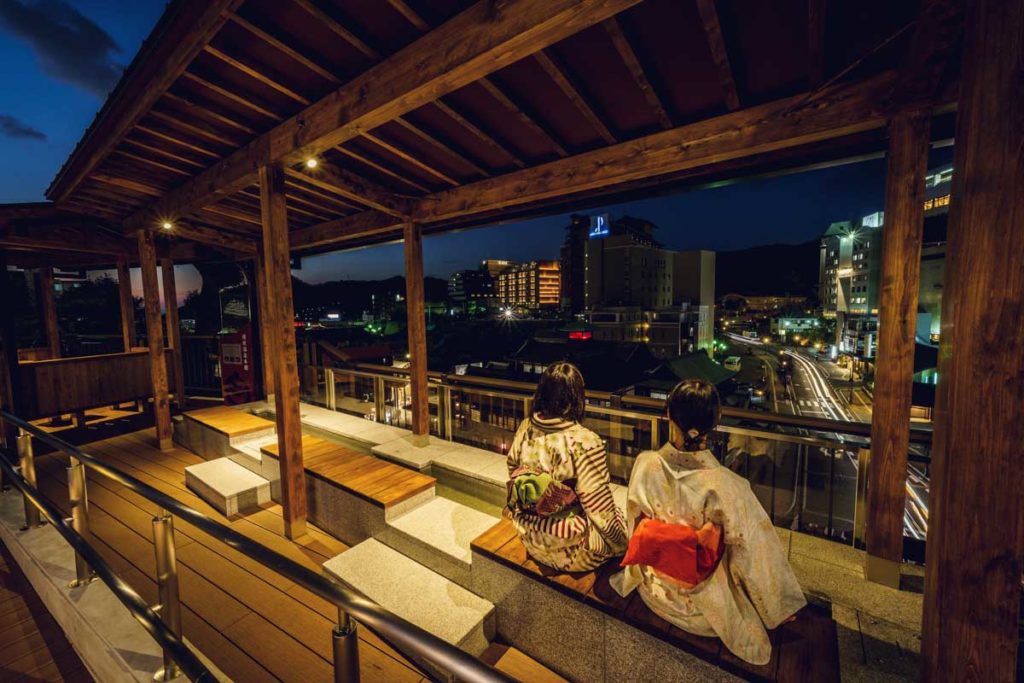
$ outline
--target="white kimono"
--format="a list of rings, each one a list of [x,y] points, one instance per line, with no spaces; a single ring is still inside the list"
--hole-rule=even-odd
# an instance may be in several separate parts
[[[719,463],[710,451],[682,452],[667,444],[658,451],[647,451],[638,455],[629,481],[626,519],[630,536],[642,515],[668,523],[682,523],[697,529],[709,521],[721,526],[725,552],[711,577],[691,589],[645,565],[631,565],[610,578],[612,587],[624,597],[637,587],[644,602],[656,615],[693,634],[720,638],[728,649],[739,658],[757,665],[768,663],[772,650],[766,629],[774,629],[807,603],[771,522],[746,481]]]

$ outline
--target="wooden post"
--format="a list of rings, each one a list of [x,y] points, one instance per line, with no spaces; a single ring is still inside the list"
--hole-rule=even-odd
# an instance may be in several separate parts
[[[429,416],[426,335],[422,241],[422,233],[420,224],[411,221],[404,224],[404,243],[408,345],[410,357],[410,376],[412,407],[412,429],[416,442],[426,446],[429,435]]]
[[[165,317],[168,347],[172,350],[174,386],[175,397],[179,410],[185,410],[187,401],[184,384],[180,323],[176,289],[176,284],[173,260],[169,258],[162,258],[161,263],[162,276],[165,305]]]
[[[886,185],[885,219],[882,231],[882,260],[879,308],[877,359],[872,417],[871,447],[872,455],[868,478],[868,504],[865,575],[870,580],[895,588],[899,586],[903,544],[903,533],[912,385],[923,221],[924,184],[929,150],[929,110],[917,110],[894,114],[889,121],[889,144]]]
[[[1024,439],[1024,335],[1020,334],[1024,310],[1024,162],[1024,100],[1021,89],[1021,66],[1024,60],[1024,1],[977,0],[966,4],[966,22],[957,117],[936,402],[929,507],[921,671],[923,681],[1010,681],[1015,680],[1024,531],[1024,476],[1020,461]]]
[[[119,257],[117,261],[117,267],[121,314],[122,332],[124,351],[128,353],[136,344],[136,335],[135,330],[134,307],[129,269],[126,257]]]
[[[7,254],[5,250],[0,249],[0,339],[2,343],[0,363],[0,407],[14,414],[18,414],[20,391],[20,377],[17,356],[17,337],[13,303],[14,297],[7,265]],[[3,422],[0,426],[0,432],[3,436],[4,444],[11,462],[17,462],[16,445],[18,429],[9,423]]]
[[[60,336],[55,297],[53,267],[42,268],[39,274],[39,291],[41,299],[43,320],[45,328],[50,359],[60,359],[61,353]]]
[[[274,357],[273,340],[274,336],[271,332],[272,326],[267,291],[267,278],[263,251],[261,247],[257,252],[254,262],[255,283],[258,318],[263,388],[264,397],[269,399],[274,392]]]
[[[307,509],[302,444],[302,436],[293,304],[284,177],[283,168],[278,164],[262,167],[259,172],[262,222],[262,249],[266,280],[266,309],[269,313],[267,325],[272,341],[274,364],[275,409],[280,462],[282,500],[285,535],[293,540],[306,534]]]
[[[156,257],[153,233],[145,229],[137,231],[142,279],[151,374],[153,389],[153,410],[155,422],[157,443],[161,450],[168,450],[173,447],[168,392],[168,376],[164,352],[163,327],[161,319]]]

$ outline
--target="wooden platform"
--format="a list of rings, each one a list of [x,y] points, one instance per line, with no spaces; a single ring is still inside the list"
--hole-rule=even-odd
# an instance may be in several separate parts
[[[387,509],[435,486],[437,479],[320,438],[304,435],[302,439],[303,455],[306,472],[382,508]],[[279,459],[279,451],[277,443],[262,447],[263,455]]]
[[[0,681],[22,681],[43,682],[72,681],[76,683],[90,683],[93,679],[53,618],[4,546],[0,543]]]
[[[276,424],[272,421],[228,406],[215,406],[186,412],[185,417],[195,420],[226,436],[231,439],[274,428]]]
[[[561,573],[539,565],[529,557],[511,522],[503,519],[471,543],[472,549],[491,559],[544,583],[570,597],[618,618],[632,626],[748,680],[819,683],[839,680],[838,646],[836,625],[831,616],[818,609],[807,607],[798,613],[796,620],[769,633],[773,647],[772,660],[765,666],[754,666],[737,658],[724,647],[719,639],[696,636],[676,628],[650,611],[636,592],[624,599],[615,592],[608,583],[609,576],[619,570],[615,563],[607,564],[595,572]]]

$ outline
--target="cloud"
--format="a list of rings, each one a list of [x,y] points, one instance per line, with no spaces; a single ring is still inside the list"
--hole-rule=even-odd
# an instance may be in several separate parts
[[[38,140],[45,141],[47,138],[46,134],[12,116],[5,114],[0,114],[0,135],[11,138],[33,139]]]
[[[23,39],[30,44],[39,59],[41,68],[46,74],[84,89],[103,98],[118,80],[123,68],[112,59],[121,49],[107,32],[64,0],[0,0],[0,27]]]

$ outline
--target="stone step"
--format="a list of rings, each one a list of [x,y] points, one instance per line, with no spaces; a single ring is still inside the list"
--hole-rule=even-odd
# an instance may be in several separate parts
[[[235,452],[227,456],[232,460],[253,472],[268,479],[263,468],[261,448],[266,445],[277,442],[276,432],[271,434],[248,438],[232,442],[231,445]]]
[[[378,538],[392,548],[463,587],[469,588],[472,555],[470,544],[472,540],[492,527],[497,522],[498,518],[446,498],[437,497],[388,522],[388,529]]]
[[[270,481],[226,457],[224,457],[185,467],[185,485],[227,517],[271,501]]]
[[[375,539],[368,539],[327,561],[323,566],[330,576],[412,623],[475,656],[480,656],[487,648],[495,630],[494,605]]]

